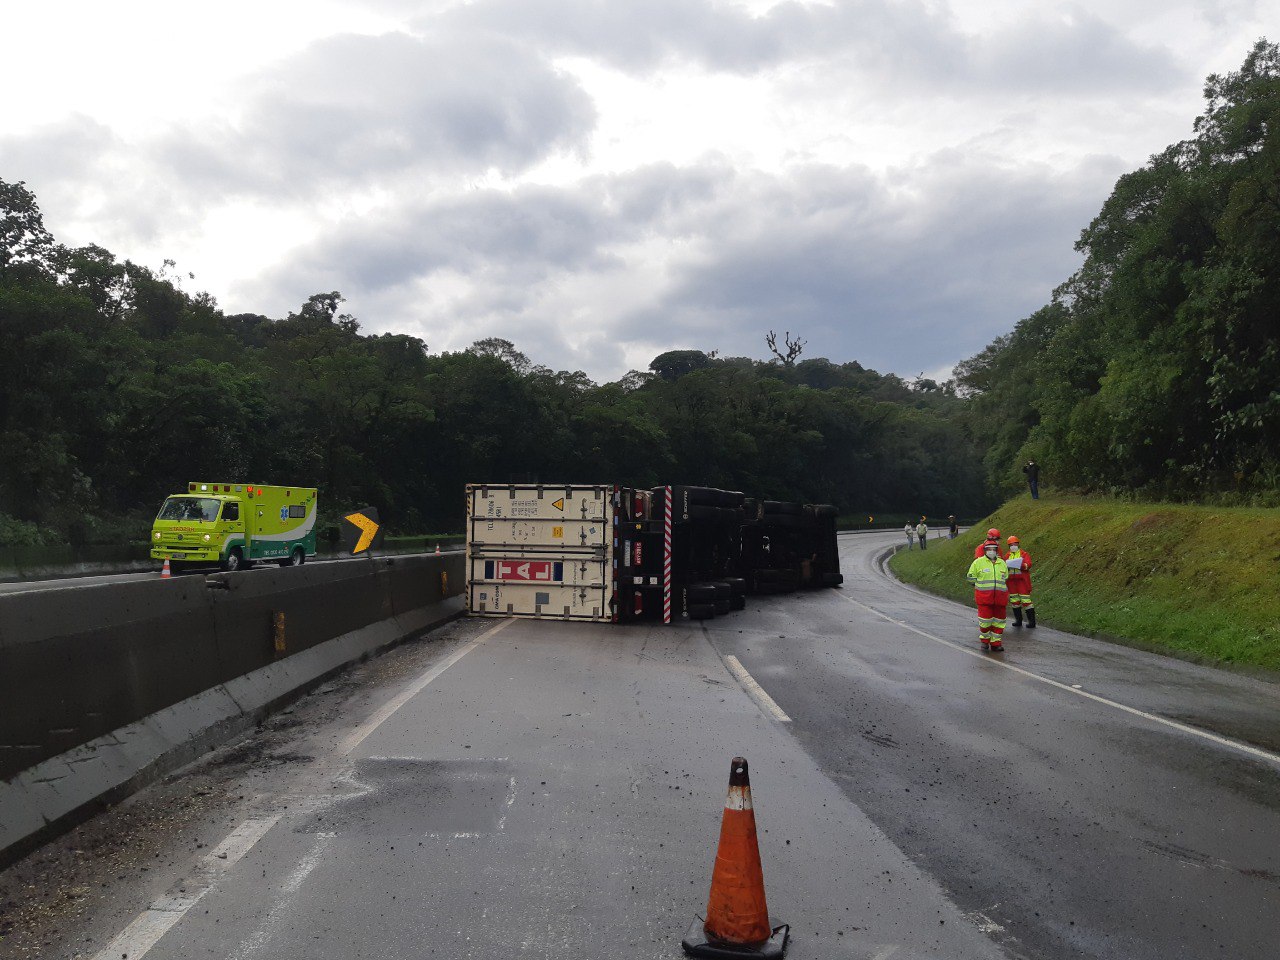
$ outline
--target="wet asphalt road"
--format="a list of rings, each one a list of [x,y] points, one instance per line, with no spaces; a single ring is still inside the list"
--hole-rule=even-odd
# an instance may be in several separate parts
[[[1280,956],[1280,764],[1075,694],[937,641],[941,639],[976,652],[976,622],[968,609],[901,587],[881,568],[891,537],[845,544],[845,589],[793,597],[786,605],[752,604],[749,631],[728,619],[707,627],[718,650],[736,655],[789,715],[793,734],[850,799],[1013,955],[1033,957],[1105,957],[1157,960],[1210,957],[1265,958]],[[1274,685],[1048,629],[1053,603],[1041,598],[1041,628],[1007,633],[1005,662],[1047,679],[1221,736],[1280,753],[1280,690]],[[884,619],[873,610],[914,627],[918,633]]]
[[[1008,640],[1007,669],[964,651],[977,645],[970,611],[892,583],[878,563],[897,534],[844,538],[846,588],[751,602],[747,611],[706,623],[648,629],[522,621],[463,621],[360,667],[290,708],[290,722],[228,747],[164,786],[163,804],[149,791],[54,844],[43,860],[0,874],[0,895],[30,896],[27,875],[54,886],[68,870],[80,907],[51,906],[55,932],[23,957],[152,960],[188,958],[675,957],[691,916],[704,906],[730,757],[741,751],[750,761],[771,912],[795,929],[790,958],[1274,958],[1280,925],[1280,763],[1081,695],[1087,693],[1271,751],[1280,747],[1280,708],[1276,686],[1042,628]],[[148,845],[134,837],[111,848],[116,818],[156,808]],[[726,666],[734,655],[777,705],[754,699]],[[166,829],[185,784],[204,799]]]

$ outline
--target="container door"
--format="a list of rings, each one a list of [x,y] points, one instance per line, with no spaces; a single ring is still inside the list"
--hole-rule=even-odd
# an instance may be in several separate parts
[[[612,575],[611,487],[599,486],[497,485],[468,484],[468,611],[477,615],[608,621],[611,617]]]

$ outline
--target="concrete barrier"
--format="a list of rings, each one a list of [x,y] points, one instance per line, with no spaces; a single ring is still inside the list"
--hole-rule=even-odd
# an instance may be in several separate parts
[[[460,614],[464,557],[455,555],[384,558],[363,563],[325,564],[242,573],[99,585],[0,595],[0,795],[0,863],[45,836],[181,764],[253,722],[274,705],[344,665]],[[448,591],[441,590],[441,573],[448,578]]]

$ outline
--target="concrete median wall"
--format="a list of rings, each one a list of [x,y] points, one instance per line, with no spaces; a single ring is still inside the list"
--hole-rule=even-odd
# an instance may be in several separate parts
[[[191,576],[0,595],[0,856],[34,836],[193,757],[218,739],[246,726],[274,704],[344,664],[460,614],[464,558],[458,555],[400,557],[258,570],[207,577]],[[282,613],[284,652],[277,651],[277,618]]]

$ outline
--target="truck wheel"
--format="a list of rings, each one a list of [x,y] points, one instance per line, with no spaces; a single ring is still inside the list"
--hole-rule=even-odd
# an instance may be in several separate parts
[[[716,615],[724,615],[729,613],[732,608],[732,589],[729,583],[724,581],[713,581],[709,584],[715,589],[715,598],[713,604]]]
[[[244,565],[242,552],[239,547],[235,547],[230,550],[226,556],[220,563],[221,569],[228,572],[233,572],[244,569]]]
[[[691,603],[688,607],[688,615],[691,620],[705,620],[714,618],[716,614],[715,604],[710,603]]]
[[[691,606],[695,604],[703,604],[712,605],[717,598],[716,589],[710,584],[700,583],[691,585],[685,588],[686,594],[686,602]]]
[[[279,561],[279,565],[283,567],[294,566],[302,566],[305,562],[305,550],[301,547],[296,547],[290,554],[288,558]]]

